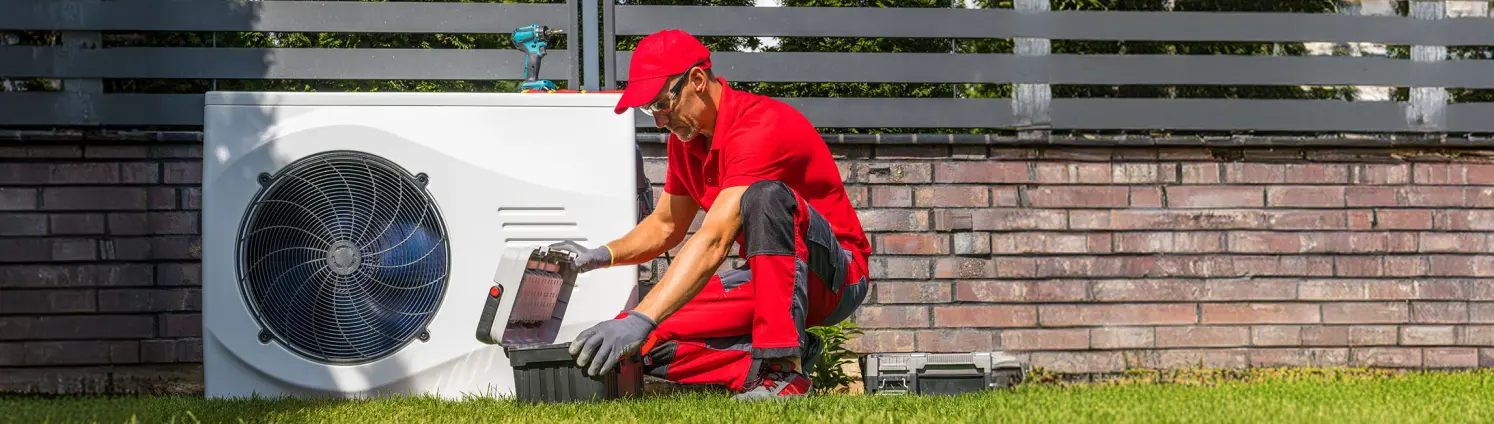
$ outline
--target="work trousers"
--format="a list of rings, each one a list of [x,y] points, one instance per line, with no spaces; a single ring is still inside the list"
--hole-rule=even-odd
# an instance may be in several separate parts
[[[722,384],[734,390],[741,389],[753,367],[753,359],[802,357],[808,338],[806,327],[836,324],[848,318],[865,299],[868,289],[866,260],[839,245],[828,222],[791,188],[778,181],[762,181],[749,186],[741,200],[741,242],[746,265],[715,275],[693,299],[658,325],[643,345],[644,372],[670,381],[687,384]]]

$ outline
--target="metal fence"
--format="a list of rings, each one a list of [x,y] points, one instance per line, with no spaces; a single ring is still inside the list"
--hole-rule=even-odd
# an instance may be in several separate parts
[[[567,49],[549,51],[541,77],[567,81],[571,87],[611,88],[626,80],[630,52],[615,50],[617,37],[640,36],[665,28],[681,28],[698,36],[1016,39],[1012,53],[960,53],[717,52],[716,73],[730,80],[762,82],[1014,84],[1013,95],[1005,98],[910,98],[786,97],[821,127],[980,128],[1035,130],[1154,130],[1193,131],[1465,133],[1494,132],[1494,103],[1449,103],[1446,88],[1494,89],[1494,60],[1449,59],[1446,46],[1494,45],[1494,19],[1447,18],[1445,2],[1412,0],[1408,16],[1363,16],[1311,13],[1055,11],[1046,0],[1017,0],[1014,9],[816,7],[656,6],[590,0],[557,4],[175,0],[0,0],[0,30],[62,31],[62,45],[0,47],[0,76],[66,78],[61,93],[0,93],[0,126],[140,126],[201,124],[200,94],[104,94],[96,82],[102,78],[213,79],[514,79],[523,74],[524,55],[505,49],[273,49],[156,47],[96,48],[99,31],[275,31],[421,33],[507,33],[518,27],[538,23],[567,30]],[[1134,42],[1368,42],[1410,46],[1410,57],[1051,54],[1050,40],[1108,40]],[[1335,86],[1355,85],[1409,87],[1409,98],[1401,101],[1357,101],[1326,99],[1134,98],[1054,98],[1051,86],[1064,84],[1100,85]],[[653,126],[640,116],[639,126]]]

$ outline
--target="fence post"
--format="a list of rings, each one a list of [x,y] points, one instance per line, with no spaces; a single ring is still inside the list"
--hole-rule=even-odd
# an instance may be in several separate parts
[[[600,67],[601,55],[596,52],[601,38],[598,30],[599,26],[598,0],[581,0],[582,37],[580,39],[581,47],[577,49],[583,69],[582,89],[589,91],[598,91],[600,82]]]
[[[1448,95],[1445,87],[1410,87],[1409,97],[1408,118],[1410,127],[1426,131],[1444,132],[1446,128],[1446,114]],[[1434,20],[1447,18],[1447,7],[1443,1],[1413,0],[1409,2],[1409,16],[1414,19]],[[1417,45],[1411,47],[1411,61],[1416,62],[1433,62],[1447,59],[1447,46],[1429,46]]]
[[[1046,140],[1051,132],[1047,129],[1051,122],[1051,85],[1046,83],[1040,84],[1023,83],[1014,85],[1013,104],[1016,123],[1019,127],[1018,138],[1024,140]],[[1050,40],[1042,38],[1016,37],[1014,41],[1015,54],[1019,56],[1047,56],[1051,49]],[[1047,13],[1050,9],[1050,2],[1046,0],[1015,0],[1014,7],[1018,12]]]

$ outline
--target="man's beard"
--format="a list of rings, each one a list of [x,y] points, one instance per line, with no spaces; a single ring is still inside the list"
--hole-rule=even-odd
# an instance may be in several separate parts
[[[699,134],[695,129],[688,126],[683,127],[675,128],[671,128],[671,132],[682,141],[688,142],[694,139]]]

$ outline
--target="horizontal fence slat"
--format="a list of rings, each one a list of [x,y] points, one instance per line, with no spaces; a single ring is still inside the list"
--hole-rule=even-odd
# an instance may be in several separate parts
[[[1353,102],[1333,100],[1181,99],[1052,99],[1053,129],[1119,129],[1311,131],[1414,132],[1406,121],[1405,103],[1396,102]],[[1494,129],[1494,120],[1481,126]]]
[[[0,75],[14,77],[91,78],[185,78],[208,79],[331,79],[520,80],[524,78],[526,54],[514,49],[475,50],[467,49],[326,49],[304,48],[279,49],[223,48],[113,48],[71,51],[53,47],[0,47]],[[543,79],[566,79],[571,71],[571,52],[564,50],[548,50],[539,72]]]
[[[864,82],[913,83],[1018,83],[1184,85],[1343,85],[1440,86],[1466,88],[1494,88],[1494,60],[1474,60],[1425,62],[1379,57],[1182,55],[1070,55],[1022,56],[1003,54],[891,53],[830,53],[808,52],[758,53],[713,52],[713,67],[718,75],[733,81],[858,83]],[[618,51],[618,81],[627,81],[627,65],[632,51]]]
[[[1352,102],[1325,100],[1155,99],[1053,99],[1053,130],[1225,130],[1363,132],[1419,132],[1407,124],[1403,102]],[[0,93],[0,126],[56,125],[159,126],[198,126],[203,123],[203,94],[108,94],[92,99],[77,99],[65,93]],[[847,98],[786,98],[781,100],[795,106],[820,128],[1010,128],[1013,124],[1010,99]],[[1442,130],[1450,132],[1494,132],[1494,103],[1466,103],[1448,105],[1448,126]],[[638,127],[653,128],[652,118],[638,114]],[[88,117],[78,105],[92,102],[94,115]]]
[[[540,24],[571,31],[573,16],[565,4],[384,2],[308,1],[182,0],[0,0],[0,29],[32,30],[161,31],[247,31],[311,32],[456,33],[508,33],[525,25]]]
[[[663,29],[678,28],[699,36],[958,38],[999,38],[1026,37],[1068,40],[1289,42],[1370,42],[1394,44],[1451,45],[1494,45],[1494,34],[1487,19],[1416,20],[1394,16],[1358,16],[1327,13],[1074,11],[1023,12],[1007,9],[799,7],[690,6],[621,5],[616,7],[617,35],[644,35]]]

